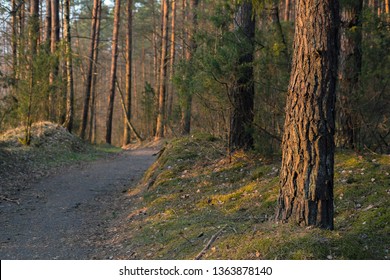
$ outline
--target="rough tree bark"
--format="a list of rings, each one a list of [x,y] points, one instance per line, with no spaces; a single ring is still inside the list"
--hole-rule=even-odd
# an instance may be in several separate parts
[[[335,89],[337,77],[339,6],[338,0],[298,0],[297,3],[293,61],[287,99],[285,126],[282,147],[282,163],[280,177],[280,192],[276,217],[278,221],[286,222],[292,220],[303,226],[316,226],[328,229],[334,229],[333,217],[334,213],[333,202],[334,166],[335,98]]]
[[[231,150],[242,149],[250,149],[253,147],[252,126],[254,115],[254,90],[253,69],[254,49],[255,27],[255,21],[253,15],[253,11],[252,2],[248,0],[242,2],[238,7],[235,16],[235,31],[237,34],[238,42],[241,46],[237,65],[239,66],[237,79],[230,90],[230,98],[232,105],[230,120],[230,136],[229,145]]]
[[[96,29],[98,14],[98,9],[101,4],[101,0],[94,0],[92,12],[91,31],[91,38],[89,50],[88,63],[86,75],[86,82],[84,96],[83,111],[82,116],[82,120],[80,132],[80,137],[85,140],[86,135],[86,131],[88,120],[89,107],[90,103],[91,90],[93,65],[94,63],[93,59],[94,55],[95,45]]]
[[[114,21],[112,41],[111,67],[110,74],[109,96],[107,113],[106,120],[106,143],[111,144],[112,138],[112,124],[113,120],[114,104],[116,84],[117,61],[118,55],[118,39],[119,35],[120,17],[120,11],[121,1],[119,0],[115,0],[114,17]]]
[[[363,6],[363,0],[356,0],[352,2],[344,4],[341,13],[340,36],[339,74],[338,95],[338,115],[337,120],[338,126],[336,138],[338,146],[345,148],[354,148],[356,143],[355,134],[355,130],[357,126],[354,116],[351,100],[359,92],[359,78],[361,70],[362,62],[361,44],[362,42],[361,15]]]
[[[168,29],[169,7],[169,0],[162,0],[163,9],[162,34],[161,54],[160,63],[160,76],[159,80],[158,103],[158,109],[156,127],[156,131],[155,138],[156,140],[160,139],[164,137],[165,123],[165,116],[166,112],[165,108],[166,104],[166,85],[167,77],[168,55]]]

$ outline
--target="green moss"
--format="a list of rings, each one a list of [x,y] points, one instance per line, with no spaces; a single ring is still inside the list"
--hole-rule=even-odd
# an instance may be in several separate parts
[[[389,189],[390,181],[388,156],[357,155],[351,152],[338,153],[336,157],[335,192],[335,231],[307,229],[290,224],[275,224],[273,217],[279,192],[279,162],[264,162],[256,154],[239,152],[229,157],[224,154],[225,148],[222,141],[206,135],[177,139],[168,143],[164,152],[146,175],[147,181],[154,177],[148,190],[144,192],[140,207],[148,208],[148,214],[127,224],[137,258],[156,259],[192,259],[201,251],[210,239],[221,227],[227,226],[202,258],[206,259],[388,259],[389,235]]]

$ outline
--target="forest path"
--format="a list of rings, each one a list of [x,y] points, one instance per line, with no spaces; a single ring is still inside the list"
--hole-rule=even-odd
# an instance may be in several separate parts
[[[121,212],[126,210],[123,205],[124,194],[131,186],[135,185],[155,159],[153,154],[157,152],[157,148],[146,148],[130,151],[125,151],[112,158],[67,168],[60,174],[53,175],[31,185],[22,195],[20,199],[20,204],[4,202],[0,203],[0,259],[88,259],[92,258],[102,236],[108,230],[109,222]]]

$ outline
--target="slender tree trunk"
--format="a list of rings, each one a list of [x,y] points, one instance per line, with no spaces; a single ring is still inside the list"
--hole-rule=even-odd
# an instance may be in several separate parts
[[[361,20],[363,4],[363,0],[355,0],[349,4],[345,4],[341,11],[340,40],[339,68],[338,105],[338,128],[336,137],[338,146],[345,148],[354,148],[356,143],[355,130],[357,126],[356,119],[354,116],[352,101],[353,97],[356,96],[359,90],[359,76],[361,71],[362,61],[361,45],[362,43],[362,31]]]
[[[101,22],[101,18],[102,8],[100,4],[98,7],[98,13],[96,25],[96,29],[93,58],[93,69],[91,89],[90,111],[89,122],[89,141],[92,143],[96,143],[96,127],[97,129],[96,122],[96,91],[98,76],[98,69],[97,64],[98,66],[99,51],[100,39],[100,35],[101,27],[100,29]]]
[[[254,116],[254,84],[253,67],[254,51],[255,21],[253,15],[253,11],[252,2],[248,0],[241,3],[238,7],[235,17],[235,31],[241,47],[237,65],[241,68],[238,72],[238,77],[230,91],[230,98],[232,102],[232,111],[230,119],[230,139],[229,144],[231,150],[242,149],[251,149],[253,146],[252,125]]]
[[[28,100],[25,124],[25,134],[24,143],[29,146],[31,142],[31,128],[33,120],[32,107],[33,97],[35,93],[36,82],[35,71],[35,58],[37,54],[38,50],[39,34],[40,34],[39,25],[40,18],[39,17],[39,0],[30,0],[30,6],[29,29],[29,42],[30,52],[28,56],[28,71],[29,77]]]
[[[285,8],[284,19],[285,21],[289,21],[290,17],[290,0],[285,0]]]
[[[18,38],[17,29],[17,17],[16,4],[16,0],[12,0],[11,5],[11,23],[12,33],[11,37],[12,53],[12,77],[14,84],[14,89],[16,89],[17,78],[18,58],[18,47],[17,36]]]
[[[64,31],[66,59],[66,82],[67,80],[66,87],[66,115],[64,125],[70,133],[73,129],[74,113],[74,88],[73,73],[72,50],[71,37],[70,14],[70,0],[65,0],[64,7]]]
[[[39,28],[40,19],[39,16],[39,0],[30,0],[30,10],[29,26],[30,28],[29,33],[30,47],[32,60],[34,58],[37,53],[39,38],[40,31]]]
[[[110,76],[110,82],[109,87],[110,87],[107,113],[106,122],[106,143],[111,144],[112,138],[112,124],[113,120],[114,104],[116,84],[117,61],[118,55],[118,41],[120,22],[120,11],[121,1],[119,0],[115,0],[114,17],[114,23],[112,41],[111,67]]]
[[[21,66],[24,62],[25,59],[24,54],[25,54],[20,48],[21,46],[25,45],[24,38],[23,38],[25,34],[25,4],[24,2],[20,2],[20,7],[17,14],[18,26],[18,33],[19,35],[17,39],[17,45],[19,48],[19,50],[17,53],[17,59],[19,67],[17,77],[18,75],[18,79],[22,78],[23,75],[21,69],[22,71]]]
[[[199,2],[199,0],[190,0],[190,5],[188,13],[186,17],[187,21],[191,25],[186,28],[187,40],[186,44],[189,46],[185,46],[185,56],[188,63],[192,66],[192,62],[193,55],[197,48],[197,46],[194,35],[196,29],[198,25],[197,15],[197,11]],[[191,130],[192,103],[192,93],[190,89],[185,95],[182,101],[181,116],[181,131],[183,135],[189,134]]]
[[[90,103],[90,99],[92,80],[93,70],[94,60],[93,62],[95,46],[96,30],[99,6],[101,5],[101,0],[94,0],[92,12],[91,31],[91,38],[89,51],[88,62],[86,77],[86,81],[84,99],[82,118],[81,128],[80,133],[80,137],[85,140],[86,135],[86,131],[88,120],[89,107]]]
[[[134,73],[132,76],[133,84],[132,82],[133,86],[132,99],[132,101],[133,99],[131,112],[132,112],[131,116],[135,119],[137,115],[138,106],[137,105],[138,96],[137,87],[138,89],[137,80],[137,64],[133,63],[133,68],[132,73]]]
[[[53,0],[46,0],[46,10],[45,29],[45,33],[44,31],[45,39],[45,45],[48,51],[50,49],[51,43],[51,30],[52,20],[51,16],[52,14],[51,5],[51,1]]]
[[[60,29],[59,10],[59,0],[51,0],[51,49],[51,53],[54,54],[57,50],[57,46],[59,41],[60,35]],[[58,64],[57,66],[57,73],[58,71]]]
[[[51,39],[52,31],[51,33],[52,25],[52,13],[51,4],[52,0],[46,0],[46,13],[44,35],[44,50],[49,57],[51,54]],[[51,113],[52,111],[52,95],[50,89],[49,90],[48,94],[48,98],[49,102],[48,103],[44,105],[47,106],[46,111],[47,115],[47,119],[52,119]],[[49,78],[49,84],[51,81],[51,71],[49,74],[48,80]]]
[[[168,110],[167,114],[169,119],[171,118],[173,105],[174,87],[173,83],[174,69],[175,64],[176,46],[176,0],[172,0],[171,16],[172,14],[171,21],[171,36],[170,57],[170,71],[169,76],[170,84],[170,88],[168,100]]]
[[[123,147],[130,143],[131,138],[129,125],[127,125],[128,121],[126,120],[131,120],[132,114],[132,24],[133,18],[132,14],[133,10],[133,0],[127,0],[127,24],[126,47],[126,93],[125,102],[127,109],[125,113],[127,116],[124,117],[124,126]]]
[[[335,90],[337,75],[339,11],[339,0],[297,0],[296,20],[293,62],[287,99],[285,129],[282,145],[282,163],[280,175],[280,181],[281,185],[276,219],[283,222],[292,220],[303,226],[316,226],[332,230],[334,226],[333,219],[334,211],[333,204],[334,166],[335,98]]]
[[[142,70],[141,77],[141,84],[142,92],[145,87],[146,79],[146,63],[145,44],[144,39],[142,39],[141,62],[141,72]],[[139,115],[138,105],[139,103],[139,98],[135,98],[136,105],[135,112],[137,115],[137,119]]]
[[[186,47],[187,41],[187,31],[186,27],[187,19],[187,0],[182,0],[182,58],[185,59],[186,55],[187,45]]]
[[[156,131],[155,138],[156,140],[160,139],[164,137],[165,123],[165,116],[166,112],[165,108],[166,104],[166,87],[167,77],[168,55],[168,30],[169,8],[169,0],[162,0],[163,9],[162,34],[161,54],[160,65],[159,92],[158,90],[158,110],[156,126]]]
[[[390,1],[389,0],[385,0],[385,10],[386,14],[389,14],[390,12]]]
[[[59,69],[59,63],[56,52],[57,52],[57,47],[59,40],[60,35],[59,12],[59,0],[51,0],[51,31],[50,48],[50,52],[54,62],[53,63],[49,78],[50,89],[49,96],[49,107],[50,105],[49,113],[49,117],[53,122],[56,118],[56,92],[57,90],[55,86],[55,81],[58,75]]]
[[[159,82],[158,83],[159,77],[159,62],[158,57],[159,59],[158,50],[158,39],[157,26],[155,10],[155,0],[152,0],[152,9],[153,13],[152,18],[153,16],[153,25],[152,46],[154,54],[153,59],[153,86],[156,91],[157,91],[158,86]]]

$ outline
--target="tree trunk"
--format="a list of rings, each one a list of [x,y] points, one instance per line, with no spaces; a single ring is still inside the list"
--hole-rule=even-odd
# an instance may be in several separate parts
[[[153,23],[152,46],[154,54],[153,59],[153,88],[157,91],[159,81],[159,64],[158,57],[159,59],[158,50],[158,37],[159,35],[157,31],[157,26],[156,17],[155,10],[156,12],[155,4],[155,0],[152,0],[152,8],[153,16],[152,14],[153,19]],[[163,11],[162,9],[161,14]]]
[[[11,38],[12,52],[12,77],[15,88],[16,88],[17,78],[18,57],[18,45],[17,36],[18,38],[17,29],[17,17],[16,4],[16,0],[12,0],[11,5],[11,23],[12,33]]]
[[[28,74],[30,75],[28,79],[29,83],[28,94],[28,100],[25,124],[25,132],[24,145],[30,145],[31,141],[31,127],[33,122],[32,107],[33,97],[35,93],[36,83],[36,79],[34,67],[35,67],[35,60],[37,53],[38,49],[39,33],[40,35],[39,24],[40,20],[39,15],[39,0],[30,0],[30,14],[28,28],[29,26],[29,35],[28,33],[30,52],[28,56]]]
[[[70,14],[70,0],[65,0],[64,7],[64,31],[66,59],[66,81],[67,79],[66,88],[66,116],[64,125],[70,133],[73,128],[74,112],[74,90],[73,73],[72,52],[71,37]]]
[[[248,0],[240,4],[235,15],[235,30],[238,40],[237,44],[240,44],[240,52],[237,65],[238,65],[237,78],[233,86],[230,90],[230,99],[232,103],[232,110],[230,120],[230,139],[229,144],[231,150],[242,149],[250,149],[253,147],[252,126],[254,115],[254,82],[253,69],[254,49],[255,27],[255,21],[253,15],[253,11],[252,2]]]
[[[170,57],[170,74],[169,72],[170,88],[168,102],[168,119],[170,119],[172,114],[173,102],[174,90],[173,81],[175,60],[176,50],[176,0],[173,0],[172,2],[171,15],[172,13],[171,24],[171,36]]]
[[[290,0],[285,0],[285,8],[284,19],[285,21],[289,21],[290,17]]]
[[[162,33],[161,55],[160,64],[159,92],[158,93],[158,110],[156,126],[156,132],[155,136],[156,140],[160,139],[164,137],[165,123],[165,118],[166,94],[167,69],[168,63],[168,29],[169,7],[169,0],[162,0],[163,10]]]
[[[51,7],[51,1],[53,0],[46,0],[46,10],[45,29],[45,46],[49,51],[51,44],[51,28],[52,20],[51,16],[52,12]]]
[[[80,132],[80,137],[85,140],[86,135],[86,131],[88,120],[89,107],[90,103],[90,99],[92,80],[93,70],[94,60],[93,62],[95,46],[96,29],[98,14],[98,9],[101,4],[101,0],[94,0],[92,12],[91,31],[91,38],[89,51],[88,62],[86,77],[86,82],[84,98],[81,129]]]
[[[50,108],[49,113],[49,117],[53,122],[56,118],[56,93],[57,89],[55,87],[55,81],[58,75],[59,69],[59,64],[56,52],[57,52],[57,47],[59,40],[60,35],[59,12],[59,0],[51,0],[51,29],[50,48],[50,52],[53,59],[53,63],[49,78],[50,89],[49,96],[49,104]]]
[[[186,59],[192,68],[192,63],[191,61],[196,50],[197,46],[194,35],[196,29],[198,25],[197,15],[197,11],[199,2],[199,0],[191,0],[189,10],[186,18],[190,25],[186,30],[187,36],[187,42],[188,46],[184,46]],[[185,94],[182,101],[181,116],[181,131],[183,135],[189,134],[191,130],[192,102],[192,93],[190,88]]]
[[[114,104],[116,84],[117,61],[118,55],[118,41],[120,21],[120,7],[121,1],[119,0],[115,0],[114,17],[114,21],[112,41],[111,67],[110,74],[110,85],[108,105],[106,120],[106,143],[111,144],[112,139],[112,125],[114,108]]]
[[[126,124],[131,120],[132,114],[132,57],[132,21],[133,1],[129,0],[127,2],[127,24],[126,47],[126,94],[125,103],[128,111],[123,112],[127,115],[124,118],[124,126],[123,147],[130,143],[130,127]]]
[[[184,59],[186,56],[186,52],[187,48],[186,43],[187,45],[187,32],[186,28],[187,16],[187,0],[182,0],[182,58]]]
[[[51,47],[50,47],[52,55],[56,54],[57,49],[57,45],[59,41],[60,35],[59,13],[59,0],[51,0]],[[53,70],[58,72],[58,65],[56,65],[57,69]]]
[[[282,147],[282,162],[280,180],[281,185],[276,219],[283,222],[291,220],[303,226],[316,226],[328,229],[334,229],[333,216],[334,156],[335,108],[335,88],[337,75],[339,6],[338,0],[297,0],[296,23],[294,41],[294,54],[287,100],[285,126]]]
[[[38,44],[40,31],[39,28],[40,19],[39,16],[39,0],[30,0],[30,11],[29,26],[30,30],[29,31],[29,38],[31,54],[31,58],[33,59],[37,53]]]
[[[93,66],[91,90],[90,94],[91,96],[90,105],[89,130],[89,139],[90,143],[96,143],[96,127],[97,129],[96,122],[96,89],[98,77],[97,74],[98,68],[97,66],[99,55],[100,34],[101,28],[100,29],[101,19],[102,8],[100,4],[98,7],[98,12],[96,25],[94,49],[93,58]]]
[[[18,32],[17,32],[19,35],[17,39],[17,45],[20,46],[25,45],[25,42],[23,38],[25,33],[25,5],[27,5],[23,2],[20,2],[19,4],[20,6],[17,14],[18,26]],[[18,74],[18,78],[21,78],[22,75],[20,69],[21,71],[20,67],[24,61],[23,59],[24,59],[22,51],[20,51],[16,53],[18,57],[17,57],[19,68]]]
[[[354,116],[352,102],[353,96],[356,96],[359,90],[359,76],[361,71],[362,61],[361,45],[362,41],[362,33],[361,18],[362,14],[363,0],[356,0],[348,4],[344,4],[341,14],[340,37],[339,71],[338,102],[338,119],[337,117],[338,128],[336,137],[338,146],[345,148],[354,148],[356,143],[355,134],[355,130],[357,126]]]

